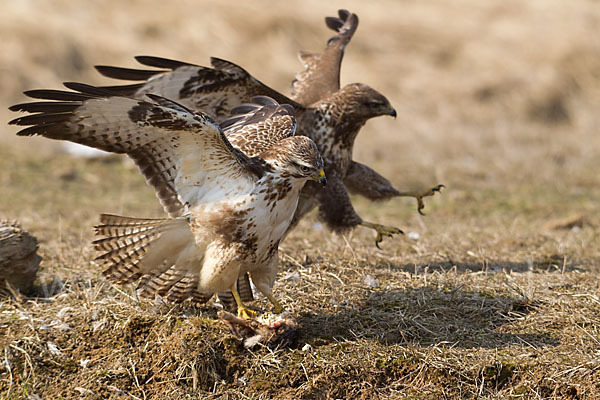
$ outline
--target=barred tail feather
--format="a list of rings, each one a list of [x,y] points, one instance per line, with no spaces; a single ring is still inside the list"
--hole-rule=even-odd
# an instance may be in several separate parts
[[[133,282],[143,276],[160,276],[175,264],[178,249],[185,247],[193,237],[190,232],[186,221],[181,219],[144,219],[102,214],[100,218],[100,225],[95,227],[96,234],[103,237],[93,242],[95,249],[104,252],[96,258],[105,267],[103,274],[108,280],[120,284]],[[173,283],[178,282],[172,278]],[[168,279],[162,278],[169,283]],[[166,249],[171,251],[162,251]]]
[[[181,302],[189,298],[196,304],[205,304],[213,295],[198,291],[198,273],[187,270],[185,264],[177,265],[181,258],[186,259],[197,247],[185,219],[144,219],[102,214],[100,218],[100,225],[95,227],[96,234],[103,237],[93,242],[95,249],[104,252],[96,258],[106,267],[102,274],[111,282],[122,284],[138,281],[137,287],[140,297],[153,298],[158,294],[170,302]]]
[[[248,272],[238,276],[236,284],[237,289],[241,299],[244,302],[249,302],[255,299],[254,298]],[[227,292],[218,293],[218,297],[224,308],[229,311],[237,310],[237,305],[235,301],[231,292],[227,290]]]
[[[191,297],[193,302],[200,304],[206,303],[212,296],[212,294],[202,294],[197,289],[198,285],[196,277],[188,273],[175,283],[171,287],[165,295],[168,302],[180,302]]]
[[[180,303],[189,298],[195,304],[199,305],[204,304],[212,297],[213,293],[203,293],[198,290],[198,281],[197,276],[189,272],[183,273],[173,267],[164,272],[153,275],[143,275],[138,285],[139,297],[152,298],[157,294],[164,297],[169,302]]]
[[[211,292],[210,294],[199,292],[201,291],[195,290],[197,291],[192,292],[191,297],[192,302],[199,305],[203,304],[209,301],[213,295]]]

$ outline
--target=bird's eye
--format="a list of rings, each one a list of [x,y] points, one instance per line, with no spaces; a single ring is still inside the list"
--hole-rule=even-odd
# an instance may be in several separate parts
[[[301,166],[300,167],[301,172],[306,173],[308,173],[310,170],[310,168],[306,166],[303,165]]]
[[[378,108],[383,106],[383,103],[381,102],[376,101],[372,101],[368,103],[368,106],[372,108]]]

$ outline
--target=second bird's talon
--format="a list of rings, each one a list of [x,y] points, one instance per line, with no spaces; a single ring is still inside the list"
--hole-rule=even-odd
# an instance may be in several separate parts
[[[418,197],[417,199],[418,205],[418,212],[419,214],[424,216],[425,214],[422,210],[424,209],[425,205],[422,197]]]
[[[417,210],[420,215],[425,216],[426,214],[422,211],[425,207],[424,201],[423,198],[429,196],[433,196],[436,192],[441,193],[441,189],[446,187],[442,184],[438,184],[437,186],[431,189],[427,192],[421,195],[422,196],[417,196],[416,199],[418,203]]]
[[[373,229],[378,233],[375,240],[375,244],[377,248],[381,250],[380,244],[383,240],[384,237],[388,237],[393,238],[393,235],[398,234],[405,234],[402,230],[398,228],[385,226],[377,224],[367,223],[369,225],[365,225]]]

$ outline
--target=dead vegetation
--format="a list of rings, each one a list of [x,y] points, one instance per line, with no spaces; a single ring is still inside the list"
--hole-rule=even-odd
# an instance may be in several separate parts
[[[238,398],[594,399],[600,397],[600,232],[600,136],[600,41],[600,12],[592,1],[578,0],[567,5],[558,0],[426,2],[331,3],[255,2],[232,7],[222,2],[77,2],[7,1],[0,4],[0,115],[9,120],[8,105],[25,100],[19,93],[29,88],[56,87],[67,79],[106,84],[90,67],[95,64],[133,65],[132,55],[152,54],[205,64],[211,54],[238,62],[263,81],[285,92],[299,65],[294,55],[298,49],[319,50],[329,35],[321,19],[343,6],[359,14],[361,23],[344,61],[342,82],[362,81],[385,93],[398,110],[398,118],[370,121],[359,136],[354,158],[368,163],[400,187],[446,184],[444,195],[427,200],[426,217],[420,217],[410,199],[377,204],[356,199],[356,207],[365,219],[398,225],[407,235],[382,242],[382,251],[375,249],[370,232],[359,229],[346,237],[329,235],[314,218],[306,219],[282,246],[281,270],[274,292],[301,325],[297,348],[245,348],[217,318],[215,307],[195,308],[139,301],[132,290],[107,284],[92,261],[91,230],[100,212],[150,217],[162,215],[158,202],[137,171],[119,159],[82,160],[63,153],[57,145],[46,140],[15,138],[13,128],[5,126],[0,137],[0,218],[16,219],[38,239],[42,263],[33,293],[0,301],[0,397],[5,399]]]

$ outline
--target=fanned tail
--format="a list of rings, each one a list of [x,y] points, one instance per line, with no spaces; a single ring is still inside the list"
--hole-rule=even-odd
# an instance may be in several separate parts
[[[99,219],[101,224],[95,227],[96,236],[105,236],[92,242],[96,250],[105,252],[95,259],[102,262],[104,267],[103,275],[112,282],[121,284],[130,283],[142,276],[141,261],[153,243],[160,237],[162,233],[181,224],[180,220],[158,219],[143,219],[124,217],[114,215],[102,214]]]
[[[205,303],[213,295],[199,292],[197,274],[177,267],[176,263],[179,253],[186,247],[195,244],[186,220],[182,219],[145,219],[103,214],[100,217],[100,225],[95,227],[95,234],[103,237],[93,241],[94,249],[104,252],[95,259],[102,262],[104,269],[103,274],[109,281],[120,284],[132,283],[139,279],[137,288],[141,297],[153,298],[157,293],[171,302],[181,302],[189,298],[196,303]]]
[[[196,304],[204,304],[212,297],[213,293],[203,293],[198,290],[198,284],[197,275],[189,272],[177,270],[174,266],[162,273],[143,275],[138,285],[139,293],[140,297],[153,298],[157,294],[163,297],[169,302],[179,303],[189,299]]]

